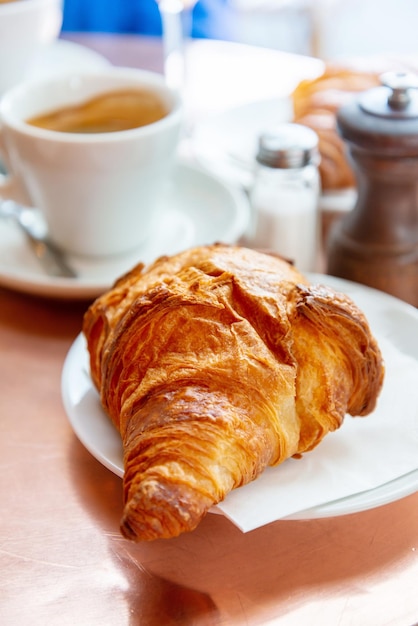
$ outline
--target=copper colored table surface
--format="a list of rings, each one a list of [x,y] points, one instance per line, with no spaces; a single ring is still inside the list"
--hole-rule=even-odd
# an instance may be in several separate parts
[[[61,403],[60,382],[62,366],[69,347],[79,332],[86,302],[58,302],[0,289],[0,505],[0,625],[155,626],[178,625],[268,625],[411,626],[418,621],[418,494],[363,513],[319,520],[278,522],[244,535],[223,517],[209,514],[196,531],[172,540],[134,545],[120,537],[118,527],[121,510],[121,481],[91,456],[74,435]],[[116,62],[162,68],[158,42],[103,37],[84,40]]]

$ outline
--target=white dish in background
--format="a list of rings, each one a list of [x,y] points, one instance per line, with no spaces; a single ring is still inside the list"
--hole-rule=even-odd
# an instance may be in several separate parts
[[[150,263],[162,254],[173,254],[189,247],[216,242],[235,243],[244,233],[249,223],[250,213],[248,200],[243,192],[218,180],[195,166],[178,163],[174,170],[172,179],[168,184],[162,199],[161,214],[152,235],[140,248],[125,255],[102,259],[67,257],[78,274],[76,279],[51,277],[45,274],[24,236],[14,223],[4,219],[0,220],[0,285],[31,294],[64,299],[89,299],[94,298],[111,286],[115,279],[130,269],[138,262]]]
[[[97,52],[74,42],[59,39],[51,44],[35,57],[30,67],[27,72],[26,80],[36,80],[46,78],[54,74],[62,74],[66,72],[92,70],[103,67],[110,64],[108,60]]]
[[[258,146],[258,138],[261,133],[279,124],[291,121],[293,115],[291,100],[287,95],[279,98],[257,101],[245,104],[208,117],[197,124],[192,137],[192,149],[197,160],[200,164],[213,173],[248,189],[251,185],[253,180],[253,168]]]
[[[124,472],[123,467],[122,447],[119,434],[105,414],[100,404],[98,394],[90,378],[88,356],[84,337],[80,334],[73,344],[65,360],[62,375],[62,393],[63,403],[72,428],[81,442],[98,461],[121,478]],[[409,305],[395,298],[364,286],[330,276],[310,275],[312,282],[327,284],[346,293],[357,302],[371,322],[372,329],[376,328],[382,336],[388,338],[402,352],[418,360],[418,312]],[[357,492],[347,496],[338,496],[331,501],[287,515],[283,519],[303,520],[344,515],[369,509],[398,500],[418,490],[418,469],[405,473],[372,489]],[[292,466],[299,475],[299,484],[304,481],[303,464]],[[351,420],[350,428],[361,428],[362,420]],[[329,437],[325,449],[332,452],[332,442]],[[280,468],[268,468],[268,472],[280,472]],[[385,465],[390,459],[386,456],[380,460]],[[337,481],[337,492],[345,487]],[[374,445],[382,445],[377,437]],[[215,508],[211,511],[219,513],[221,509]],[[331,476],[331,482],[336,481],[335,476]],[[262,475],[258,480],[262,481]]]
[[[243,187],[247,190],[251,188],[254,178],[254,171],[255,159],[258,148],[258,139],[261,133],[283,123],[291,122],[293,114],[291,100],[289,96],[278,98],[261,100],[245,104],[208,117],[196,125],[192,138],[192,149],[196,159],[205,169],[230,182]],[[353,188],[324,192],[320,197],[319,207],[322,212],[326,214],[335,212],[342,215],[352,209],[356,200],[356,192]]]

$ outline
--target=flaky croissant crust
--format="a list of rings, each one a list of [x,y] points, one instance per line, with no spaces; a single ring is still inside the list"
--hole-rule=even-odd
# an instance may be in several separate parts
[[[328,288],[312,286],[294,267],[277,257],[236,246],[213,245],[195,248],[171,257],[162,257],[146,270],[140,264],[91,305],[85,315],[83,327],[89,349],[91,373],[103,405],[121,435],[124,451],[124,512],[120,530],[126,537],[136,540],[175,536],[196,526],[211,506],[222,500],[233,489],[256,478],[269,465],[275,465],[315,447],[328,432],[340,427],[346,412],[364,416],[374,408],[382,383],[384,370],[380,352],[364,316],[349,298]]]

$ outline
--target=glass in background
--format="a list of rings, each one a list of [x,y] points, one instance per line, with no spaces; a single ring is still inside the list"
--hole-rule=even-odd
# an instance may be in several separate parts
[[[164,50],[164,71],[167,82],[169,86],[184,93],[186,82],[186,55],[185,48],[187,41],[191,35],[192,21],[192,12],[197,0],[156,0],[160,11],[162,23],[162,31]]]

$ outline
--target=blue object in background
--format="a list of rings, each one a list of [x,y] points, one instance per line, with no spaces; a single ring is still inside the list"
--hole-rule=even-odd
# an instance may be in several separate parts
[[[65,0],[62,31],[71,32],[96,32],[141,34],[155,36],[161,36],[161,20],[156,0]],[[222,39],[228,40],[232,38],[232,23],[231,10],[228,4],[228,0],[199,0],[193,11],[193,18],[192,37]]]

